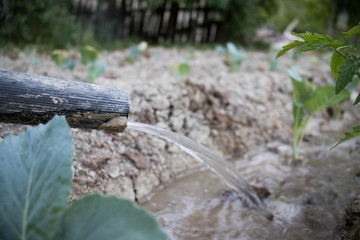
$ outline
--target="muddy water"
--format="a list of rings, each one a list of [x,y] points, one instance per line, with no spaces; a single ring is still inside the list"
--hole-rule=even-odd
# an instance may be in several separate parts
[[[210,171],[205,169],[200,169],[181,178],[161,190],[156,191],[152,199],[144,204],[159,220],[168,232],[171,239],[270,239],[335,239],[334,231],[341,220],[345,209],[354,197],[360,194],[360,181],[356,176],[360,171],[359,143],[352,141],[341,146],[329,152],[328,144],[320,146],[303,146],[306,150],[304,160],[294,163],[286,153],[288,146],[280,144],[254,149],[246,154],[242,159],[235,159],[234,164],[243,177],[255,185],[266,187],[271,193],[267,200],[268,208],[274,212],[275,216],[273,221],[269,221],[257,212],[246,207],[240,199],[228,192],[225,195],[223,190],[228,188],[218,177]]]
[[[211,150],[195,142],[189,138],[155,126],[147,124],[135,122],[127,122],[127,128],[129,129],[139,131],[150,134],[150,135],[164,139],[180,147],[184,151],[203,163],[212,171],[220,176],[222,181],[223,181],[230,187],[236,191],[250,207],[255,209],[269,219],[273,217],[271,213],[266,208],[263,202],[257,195],[253,189],[246,180],[241,177],[240,173],[235,170],[233,165]]]

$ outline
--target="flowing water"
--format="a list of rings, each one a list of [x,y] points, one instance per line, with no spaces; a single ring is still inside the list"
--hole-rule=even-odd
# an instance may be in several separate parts
[[[205,164],[210,169],[221,177],[227,185],[236,191],[240,195],[242,199],[246,201],[249,206],[257,210],[267,218],[271,220],[272,215],[266,208],[265,204],[258,197],[253,189],[248,183],[247,181],[240,176],[238,171],[236,171],[233,165],[214,152],[207,148],[182,135],[176,134],[176,133],[147,124],[132,122],[127,122],[127,128],[130,129],[140,131],[166,140],[179,146],[183,150]]]
[[[152,126],[135,123],[130,123],[128,128],[148,133],[154,136],[161,137],[176,144],[195,157],[209,165],[210,169],[217,172],[221,177],[204,168],[195,170],[177,179],[167,186],[156,191],[150,201],[142,204],[156,216],[167,231],[171,240],[198,239],[196,240],[221,239],[274,239],[297,240],[307,239],[311,240],[328,239],[335,239],[336,229],[351,201],[360,194],[360,143],[355,141],[348,142],[329,152],[329,147],[336,141],[328,139],[325,145],[323,139],[317,139],[318,143],[309,145],[303,144],[303,160],[295,163],[291,160],[291,154],[285,154],[286,147],[292,148],[284,144],[259,146],[250,150],[240,159],[233,159],[231,164],[227,163],[218,156],[207,149],[182,136]],[[223,190],[229,186],[234,189],[254,207],[264,211],[265,207],[239,173],[253,184],[263,186],[269,190],[271,194],[267,199],[266,205],[274,214],[273,220],[269,221],[261,215],[249,208],[244,207],[243,201],[237,197],[236,193]]]

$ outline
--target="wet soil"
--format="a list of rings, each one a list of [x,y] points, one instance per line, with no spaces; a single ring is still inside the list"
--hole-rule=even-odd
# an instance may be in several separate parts
[[[300,187],[283,189],[290,184],[286,180],[292,176],[291,150],[292,132],[292,98],[291,83],[286,73],[288,68],[295,65],[304,78],[318,86],[332,84],[332,78],[328,63],[330,59],[329,55],[308,54],[295,58],[289,55],[279,59],[277,70],[271,72],[268,62],[272,55],[266,52],[246,52],[246,58],[238,72],[230,72],[224,57],[212,50],[202,51],[183,49],[168,49],[160,48],[151,48],[131,65],[124,60],[129,54],[127,50],[102,53],[100,57],[107,65],[106,73],[95,80],[95,84],[127,89],[131,92],[131,106],[129,120],[153,124],[185,135],[231,159],[241,159],[235,162],[240,173],[248,166],[256,165],[256,155],[243,162],[243,160],[255,151],[266,155],[271,160],[263,162],[270,165],[270,173],[260,171],[262,165],[252,168],[255,173],[247,178],[255,185],[268,188],[272,197],[281,198],[280,192],[300,196],[303,202],[306,197]],[[75,147],[74,162],[75,177],[71,197],[72,201],[90,192],[112,194],[142,202],[155,194],[154,190],[162,186],[170,186],[178,176],[190,170],[202,167],[200,163],[183,153],[179,148],[160,139],[155,139],[144,134],[126,130],[120,135],[107,134],[103,131],[72,129]],[[0,59],[0,69],[86,82],[86,68],[78,64],[73,71],[61,69],[53,63],[48,55],[29,54],[21,53],[17,56],[9,56],[3,53]],[[337,138],[332,137],[330,142],[321,137],[351,130],[351,126],[360,119],[360,112],[349,104],[344,105],[344,111],[333,119],[327,113],[318,113],[310,122],[305,140],[304,148],[322,145],[325,150],[318,154],[324,155]],[[339,149],[350,170],[349,177],[355,177],[360,158],[356,154],[359,150],[357,141],[350,146]],[[172,64],[182,63],[191,52],[191,58],[188,62],[191,67],[190,75],[180,81],[176,79]],[[356,191],[347,190],[338,211],[332,226],[340,224],[342,215],[355,197]],[[22,132],[27,126],[8,124],[0,124],[0,136],[5,138],[8,134]],[[316,162],[313,156],[299,163],[301,171],[295,173],[303,180],[312,181],[317,170],[311,175],[306,175],[308,162]],[[358,189],[358,182],[345,182],[344,185]],[[281,160],[272,160],[272,154],[279,154]],[[322,201],[331,201],[331,196],[321,196]],[[74,57],[79,57],[79,53],[73,51]],[[317,220],[309,219],[315,224]],[[279,175],[277,169],[283,171]]]

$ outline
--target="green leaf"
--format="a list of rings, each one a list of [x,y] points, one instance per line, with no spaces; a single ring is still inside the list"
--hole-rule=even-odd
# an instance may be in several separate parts
[[[353,131],[351,132],[346,132],[344,137],[339,140],[331,149],[332,149],[336,147],[344,142],[349,140],[355,137],[360,135],[360,124],[359,126],[353,127]]]
[[[305,42],[310,42],[313,38],[313,36],[311,32],[299,33],[292,32],[292,35],[297,36],[305,40]]]
[[[305,33],[307,34],[299,34],[293,33],[293,35],[303,38],[306,42],[305,45],[297,50],[296,53],[300,53],[313,50],[317,50],[322,49],[328,47],[334,48],[335,49],[344,45],[343,43],[336,40],[333,40],[331,37],[324,35],[316,33],[312,34],[309,32]]]
[[[336,104],[340,104],[349,99],[350,99],[350,92],[346,89],[345,89],[338,94],[335,95],[333,86],[326,86],[324,87],[320,87],[315,90],[315,95],[304,103],[304,105],[311,115],[318,111],[326,108],[332,105]]]
[[[221,55],[225,55],[226,54],[226,50],[225,47],[224,47],[221,45],[216,45],[215,50],[216,48],[216,52],[217,50]]]
[[[336,80],[336,94],[343,90],[347,85],[350,81],[351,82],[353,77],[357,72],[359,68],[359,63],[350,58],[348,58],[344,60],[344,64],[343,65],[339,67],[338,76],[338,77]]]
[[[294,126],[295,128],[299,128],[302,124],[303,119],[305,115],[303,104],[298,103],[294,102],[293,103],[293,118]]]
[[[166,240],[167,236],[155,219],[146,211],[128,200],[118,198],[114,196],[109,196],[91,195],[83,198],[72,204],[63,215],[58,228],[56,239],[76,240],[83,239],[91,240],[104,239],[131,240]]]
[[[314,95],[315,93],[311,86],[306,83],[302,78],[299,73],[295,68],[292,68],[288,70],[288,74],[292,81],[293,93],[293,99],[294,103],[298,104],[302,104]]]
[[[130,55],[130,56],[134,61],[142,52],[139,48],[138,46],[134,46],[129,49]]]
[[[347,38],[353,37],[354,36],[360,34],[360,25],[358,25],[352,28],[348,31],[347,32],[343,32],[343,35]]]
[[[185,63],[181,63],[183,64],[180,64],[178,68],[179,72],[182,76],[186,76],[189,75],[191,69],[190,68],[189,64]]]
[[[87,46],[81,49],[81,60],[82,64],[86,65],[95,61],[98,59],[98,53],[96,49],[94,47],[90,46]]]
[[[333,55],[332,56],[330,64],[332,74],[336,80],[337,76],[338,78],[338,73],[340,66],[342,66],[344,63],[344,57],[339,54],[338,52],[334,51]]]
[[[129,56],[126,56],[125,58],[126,62],[130,64],[131,65],[135,64],[134,63],[134,59]]]
[[[360,101],[360,93],[359,93],[353,105],[355,105],[359,103]]]
[[[5,138],[0,144],[0,235],[0,239],[52,239],[55,232],[57,221],[59,217],[67,207],[67,203],[71,188],[72,174],[71,170],[73,149],[72,140],[69,127],[64,117],[55,116],[49,123],[35,127],[29,127],[25,132],[15,136],[11,135]]]
[[[52,62],[53,60],[58,66],[63,67],[63,66],[69,59],[68,53],[66,51],[60,50],[54,50],[51,55]]]
[[[230,72],[234,72],[239,71],[242,63],[241,61],[231,61],[230,64]]]
[[[69,60],[65,62],[62,66],[65,70],[66,69],[73,70],[75,67],[77,63],[77,62],[78,61],[74,60],[69,59]]]
[[[302,38],[304,41],[295,40],[294,42],[287,45],[283,47],[283,49],[278,53],[276,57],[278,58],[291,49],[303,45],[303,46],[296,51],[297,54],[308,51],[312,50],[321,49],[328,47],[330,47],[334,49],[338,48],[344,45],[344,43],[332,39],[331,37],[316,33],[313,34],[309,32],[305,32],[307,33],[292,33],[292,35]]]
[[[238,50],[236,46],[231,42],[227,42],[226,47],[227,47],[227,51],[232,55],[237,55],[239,51]]]
[[[270,70],[271,71],[275,71],[278,67],[278,60],[275,58],[270,58],[268,61],[269,66]]]
[[[98,60],[94,62],[87,68],[87,78],[89,81],[90,82],[94,82],[95,79],[100,76],[104,73],[106,69],[106,65],[102,61]]]
[[[283,46],[283,49],[277,54],[276,58],[280,57],[281,56],[287,52],[288,51],[292,49],[301,45],[305,44],[305,42],[296,40],[294,42],[287,45]]]

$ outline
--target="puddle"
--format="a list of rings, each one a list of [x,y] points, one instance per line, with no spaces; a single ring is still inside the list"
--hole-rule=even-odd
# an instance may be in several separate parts
[[[307,147],[306,158],[300,162],[294,163],[287,158],[277,154],[265,148],[258,148],[249,152],[241,159],[234,160],[234,164],[238,170],[251,184],[266,187],[271,193],[267,200],[268,208],[275,214],[274,221],[269,221],[257,212],[246,207],[240,199],[232,197],[225,197],[221,192],[225,189],[229,189],[217,175],[207,169],[200,169],[176,180],[171,184],[161,190],[157,190],[151,200],[142,205],[147,208],[156,216],[168,232],[171,239],[177,240],[190,239],[288,239],[334,239],[334,231],[344,215],[344,210],[354,198],[360,194],[360,183],[357,179],[360,171],[359,145],[353,142],[339,147],[329,152],[327,146],[313,147]]]

